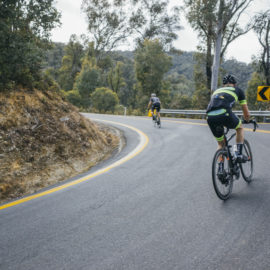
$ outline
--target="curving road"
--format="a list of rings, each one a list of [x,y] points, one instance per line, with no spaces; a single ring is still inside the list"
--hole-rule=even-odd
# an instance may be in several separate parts
[[[255,181],[248,186],[241,178],[235,182],[233,193],[230,199],[224,203],[218,199],[214,192],[211,180],[211,162],[216,147],[216,143],[204,121],[196,120],[163,119],[161,129],[153,128],[150,118],[86,114],[92,119],[109,120],[110,124],[124,131],[128,143],[121,153],[94,168],[88,173],[65,182],[66,188],[55,187],[55,190],[48,189],[35,198],[26,199],[10,205],[0,205],[0,270],[63,269],[105,270],[109,269],[122,270],[130,269],[143,270],[158,269],[162,270],[177,269],[270,269],[270,206],[269,154],[270,124],[260,125],[260,130],[254,134],[248,130],[245,134],[251,144],[255,160]],[[127,125],[137,128],[131,130]]]

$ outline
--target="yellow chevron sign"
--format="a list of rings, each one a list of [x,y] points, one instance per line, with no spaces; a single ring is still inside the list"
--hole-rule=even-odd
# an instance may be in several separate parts
[[[270,99],[270,86],[258,86],[257,91],[257,101],[269,101]]]

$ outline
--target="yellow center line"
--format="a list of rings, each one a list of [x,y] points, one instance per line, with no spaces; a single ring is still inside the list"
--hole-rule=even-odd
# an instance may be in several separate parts
[[[204,123],[199,123],[187,121],[182,121],[172,120],[168,120],[164,119],[163,122],[171,122],[175,123],[188,124],[193,125],[208,126],[208,124]],[[268,130],[266,130],[256,129],[256,132],[263,133],[269,133],[270,135],[270,131]],[[249,128],[244,128],[244,130],[248,131],[253,132],[253,129]]]
[[[83,177],[73,181],[45,191],[32,195],[26,197],[0,206],[0,210],[20,204],[34,199],[40,197],[50,194],[55,192],[78,184],[87,181],[112,169],[124,163],[133,158],[143,151],[147,145],[149,141],[149,139],[147,135],[138,129],[134,127],[127,125],[121,123],[103,120],[97,120],[100,121],[105,121],[103,122],[111,123],[123,126],[135,131],[139,134],[141,139],[139,145],[131,152],[126,156],[107,167],[99,170],[95,173],[91,173]]]
[[[207,124],[205,123],[201,123],[186,121],[171,120],[169,120],[165,119],[161,121],[165,122],[163,121],[168,122],[179,123],[183,124],[196,125],[203,126],[207,126]]]
[[[266,130],[262,130],[256,129],[256,134],[257,132],[262,133],[269,133],[270,135],[270,131]],[[253,129],[248,128],[244,128],[244,130],[248,131],[253,132]]]

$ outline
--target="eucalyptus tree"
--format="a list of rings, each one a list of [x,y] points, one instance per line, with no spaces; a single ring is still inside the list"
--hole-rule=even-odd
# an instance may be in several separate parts
[[[81,70],[82,64],[82,59],[84,55],[84,51],[83,46],[80,41],[78,37],[75,35],[71,35],[70,39],[68,43],[65,47],[64,49],[65,53],[62,59],[62,63],[60,68],[59,71],[59,83],[62,89],[66,91],[72,90],[75,79],[77,75]]]
[[[158,39],[166,49],[172,48],[172,42],[178,38],[176,32],[181,29],[179,11],[180,13],[180,6],[174,6],[169,10],[170,1],[158,0],[128,0],[129,4],[133,6],[132,12],[129,18],[129,23],[131,27],[134,31],[135,38],[138,45],[142,45],[143,41],[146,39],[151,40]]]
[[[82,68],[81,70],[76,77],[73,89],[78,90],[78,91],[83,100],[85,100],[85,107],[87,107],[87,104],[91,102],[89,98],[91,93],[101,84],[100,79],[100,71],[96,64],[96,63],[93,59],[89,59],[87,55],[83,60]]]
[[[109,52],[128,41],[126,44],[135,40],[137,43],[142,44],[145,39],[154,39],[158,38],[163,44],[169,48],[172,43],[177,37],[176,31],[180,29],[179,20],[179,7],[173,7],[171,11],[168,11],[169,1],[161,0],[83,0],[82,5],[82,11],[87,15],[88,29],[90,36],[90,41],[94,41],[95,46],[95,50],[101,54],[103,52]]]
[[[260,59],[259,58],[260,68],[262,69],[266,82],[267,85],[270,85],[270,10],[265,11],[267,12],[262,12],[258,15],[255,18],[254,31],[256,32],[259,42],[262,47],[262,51]]]
[[[209,90],[211,87],[212,67],[213,57],[212,57],[214,41],[215,31],[214,26],[215,28],[215,23],[216,19],[215,17],[215,13],[217,2],[217,0],[207,1],[202,1],[186,0],[185,3],[186,7],[188,8],[186,14],[188,21],[194,30],[195,29],[198,33],[201,41],[198,47],[199,51],[205,52],[205,63],[206,85]]]
[[[0,89],[4,89],[12,84],[20,84],[25,86],[32,87],[33,82],[40,79],[40,74],[44,53],[44,48],[48,47],[48,43],[50,38],[50,31],[55,27],[60,24],[60,14],[54,6],[53,0],[42,1],[38,0],[21,0],[3,1],[0,2],[0,16],[1,20],[0,25]]]
[[[193,28],[198,31],[204,43],[205,43],[207,59],[206,63],[207,85],[209,88],[210,77],[211,75],[211,90],[215,90],[217,87],[220,62],[223,57],[230,43],[237,39],[237,38],[251,30],[253,24],[249,23],[244,27],[240,27],[239,21],[241,16],[253,0],[186,0],[185,3],[187,10],[187,17]],[[210,56],[212,53],[212,49],[214,52],[214,56],[213,61]],[[212,70],[208,69],[212,60]]]
[[[252,24],[248,24],[244,29],[240,28],[239,24],[239,20],[241,16],[253,0],[219,0],[219,4],[217,14],[217,21],[215,37],[215,49],[212,72],[211,90],[215,90],[217,88],[220,63],[220,60],[223,56],[229,44],[233,41],[240,36],[245,34],[252,29]]]
[[[88,24],[88,30],[90,35],[89,42],[93,42],[96,56],[98,58],[102,57],[102,53],[111,51],[124,42],[131,34],[132,30],[128,24],[127,19],[127,12],[124,7],[125,0],[83,0],[81,8],[86,15]]]
[[[171,65],[171,58],[166,54],[162,45],[159,40],[148,40],[146,39],[143,43],[141,47],[137,48],[135,55],[135,67],[136,77],[141,87],[140,88],[143,94],[149,97],[152,92],[153,92],[159,95],[162,87],[162,82],[164,74],[168,71]]]
[[[108,84],[111,90],[117,94],[119,97],[121,88],[125,86],[126,84],[123,75],[123,69],[124,63],[122,62],[117,61],[115,67],[113,67],[109,70],[107,78]]]

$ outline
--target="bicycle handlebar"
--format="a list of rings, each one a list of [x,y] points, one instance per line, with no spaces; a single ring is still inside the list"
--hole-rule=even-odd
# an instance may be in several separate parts
[[[255,132],[258,127],[259,127],[256,121],[257,120],[248,120],[250,121],[243,120],[242,123],[245,124],[253,124],[254,128],[253,126],[253,132]]]

